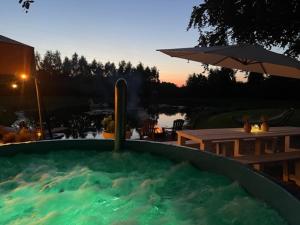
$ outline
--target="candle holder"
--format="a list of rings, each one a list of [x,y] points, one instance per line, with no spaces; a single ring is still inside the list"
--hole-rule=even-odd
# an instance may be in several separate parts
[[[251,132],[260,132],[261,131],[261,127],[257,124],[255,124],[251,126]]]
[[[269,131],[268,117],[266,116],[262,116],[261,119],[261,123],[262,121],[261,126],[261,130],[265,132]]]
[[[251,124],[249,122],[249,118],[246,114],[245,116],[243,116],[244,125],[243,128],[246,133],[250,133],[251,131]]]

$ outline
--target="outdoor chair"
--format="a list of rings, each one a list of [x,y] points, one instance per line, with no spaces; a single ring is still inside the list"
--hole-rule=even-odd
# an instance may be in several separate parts
[[[163,132],[166,136],[170,136],[172,139],[176,138],[176,131],[181,130],[183,129],[184,121],[183,119],[178,119],[173,121],[173,127],[167,128],[169,127],[163,127]]]
[[[143,126],[142,127],[137,129],[138,134],[139,132],[140,138],[141,140],[146,139],[155,140],[155,134],[157,129],[156,124],[157,126],[157,122],[156,120],[148,119],[143,122]]]

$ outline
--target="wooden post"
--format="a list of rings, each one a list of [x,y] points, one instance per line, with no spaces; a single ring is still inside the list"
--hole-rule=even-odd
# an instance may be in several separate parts
[[[177,144],[181,146],[184,146],[185,144],[187,139],[185,137],[181,136],[182,135],[178,133]]]
[[[255,155],[261,155],[261,140],[257,138],[255,140]]]
[[[240,140],[234,140],[234,157],[240,156],[239,149],[240,151]]]
[[[216,143],[216,155],[220,155],[220,143]]]
[[[284,151],[287,152],[290,150],[290,136],[285,136],[285,142],[284,147]]]
[[[201,151],[205,151],[205,143],[202,141],[200,141],[200,146],[199,146]]]
[[[283,164],[283,180],[284,182],[288,182],[289,178],[288,162],[289,161],[284,161]]]

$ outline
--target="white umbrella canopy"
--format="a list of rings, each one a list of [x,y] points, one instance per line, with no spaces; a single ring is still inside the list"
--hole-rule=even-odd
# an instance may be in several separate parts
[[[286,56],[267,50],[260,46],[248,45],[233,45],[229,46],[200,47],[189,48],[167,49],[163,49],[157,50],[172,57],[176,57],[218,66],[246,71],[279,76],[300,79],[300,62],[296,60]]]

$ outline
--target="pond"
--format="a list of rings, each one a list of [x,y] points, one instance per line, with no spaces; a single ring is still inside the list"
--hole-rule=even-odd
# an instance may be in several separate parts
[[[181,119],[185,120],[185,113],[180,113],[170,114],[160,113],[156,115],[155,118],[157,121],[157,127],[161,128],[166,127],[168,127],[169,128],[173,126],[173,121],[177,119]],[[85,133],[87,135],[83,138],[94,139],[103,139],[102,131],[104,131],[101,128],[95,131],[89,131]],[[139,139],[140,137],[137,131],[138,125],[134,125],[136,126],[132,127],[132,135],[130,139]],[[64,139],[72,139],[74,138],[71,134],[70,136],[65,135],[61,138]],[[137,122],[140,124],[143,120],[144,119],[138,118],[141,119]],[[153,118],[153,115],[148,115],[148,118]]]
[[[48,113],[44,118],[48,122],[44,124],[46,136],[50,137],[50,133],[47,125],[50,124],[51,131],[55,139],[75,139],[79,138],[98,139],[103,139],[102,130],[103,132],[103,128],[101,121],[106,117],[113,114],[113,110],[111,108],[92,110],[84,108],[70,108],[66,109],[60,109]],[[186,114],[180,107],[168,106],[159,107],[150,107],[147,109],[142,108],[128,109],[128,121],[127,123],[132,131],[132,135],[130,139],[140,139],[137,129],[143,126],[143,121],[150,119],[157,121],[157,125],[156,126],[160,128],[173,126],[173,121],[177,119],[186,119]],[[12,125],[13,128],[18,129],[20,124],[27,125],[28,128],[33,129],[37,126],[33,115],[25,112],[16,112],[17,120]]]

